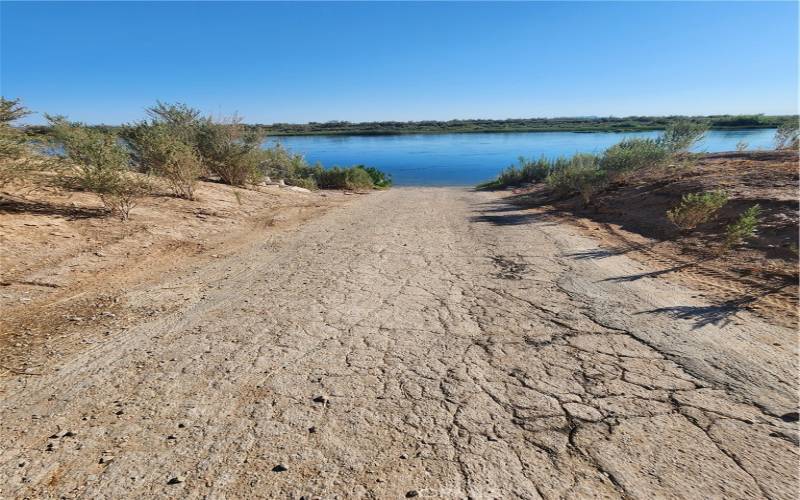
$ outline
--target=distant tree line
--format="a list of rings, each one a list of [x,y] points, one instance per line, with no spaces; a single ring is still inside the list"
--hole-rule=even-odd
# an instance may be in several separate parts
[[[270,124],[241,124],[248,132],[264,136],[319,135],[391,135],[414,134],[469,133],[491,132],[495,133],[514,132],[537,132],[560,131],[585,132],[618,132],[664,130],[674,123],[688,121],[712,129],[778,128],[786,124],[798,123],[798,115],[757,115],[666,116],[590,117],[539,118],[493,120],[489,119],[472,119],[441,121],[409,121],[353,122],[343,121],[311,122],[304,124],[278,123]],[[48,134],[49,126],[28,126],[28,134]],[[94,127],[110,132],[116,131],[119,127],[112,125],[95,125]]]
[[[271,125],[263,124],[253,124],[248,126],[268,135],[379,135],[452,133],[562,131],[588,132],[609,131],[617,132],[634,131],[664,130],[677,121],[687,121],[697,123],[711,129],[772,128],[777,128],[787,122],[798,121],[798,116],[757,115],[670,116],[663,117],[643,116],[617,117],[580,117],[509,119],[502,120],[475,119],[440,121],[415,121],[349,122],[345,121],[311,122],[304,124],[276,123]]]

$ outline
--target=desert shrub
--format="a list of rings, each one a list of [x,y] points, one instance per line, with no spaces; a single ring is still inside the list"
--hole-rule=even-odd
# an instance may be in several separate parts
[[[531,160],[520,157],[519,160],[521,167],[522,176],[525,182],[539,182],[544,181],[551,171],[555,167],[554,162],[542,155],[538,160]]]
[[[331,168],[323,170],[316,175],[316,182],[320,188],[331,189],[346,189],[350,190],[367,189],[371,189],[374,187],[371,176],[363,169],[356,167],[343,168],[335,166]]]
[[[683,196],[680,203],[673,208],[667,211],[667,216],[670,221],[678,227],[684,230],[692,229],[703,223],[710,221],[716,216],[718,212],[728,201],[728,197],[726,193],[718,190],[714,191],[698,193],[690,193]]]
[[[372,181],[373,187],[380,189],[385,189],[391,187],[392,183],[391,175],[380,170],[375,167],[369,167],[362,165],[358,165],[354,168],[359,168],[365,170],[370,177]]]
[[[263,175],[285,180],[287,184],[295,185],[303,179],[309,179],[313,178],[315,172],[323,168],[319,166],[310,167],[302,155],[293,153],[278,143],[273,146],[262,150],[261,155],[262,159],[260,163],[259,168]]]
[[[708,130],[708,124],[684,119],[670,122],[658,140],[663,147],[671,153],[675,153],[688,151],[693,145],[703,137]]]
[[[604,170],[611,179],[623,178],[630,173],[645,168],[663,165],[669,159],[669,152],[659,139],[639,138],[624,140],[606,150],[600,160],[600,168]]]
[[[726,227],[725,238],[723,245],[723,250],[729,249],[733,246],[739,244],[745,240],[755,235],[758,225],[760,213],[760,206],[757,204],[748,208],[738,217],[736,221]]]
[[[25,107],[21,105],[19,99],[7,99],[0,96],[0,159],[17,159],[27,152],[27,139],[24,132],[13,126],[14,122],[31,113]]]
[[[209,119],[202,120],[197,127],[197,148],[207,168],[212,172],[220,177],[223,182],[233,185],[242,186],[249,182],[256,182],[263,178],[263,171],[260,167],[264,160],[264,154],[260,147],[262,137],[254,132],[248,131],[239,118],[235,116],[226,120],[216,121]]]
[[[12,182],[26,177],[34,165],[31,157],[32,153],[28,145],[28,140],[25,133],[13,125],[15,121],[29,114],[28,110],[21,104],[19,99],[7,99],[0,96],[0,187]]]
[[[132,208],[136,205],[139,199],[152,191],[152,185],[149,180],[130,171],[130,158],[128,152],[115,135],[100,130],[87,127],[77,123],[71,123],[60,117],[47,116],[52,128],[52,133],[63,147],[64,158],[68,160],[70,167],[67,173],[69,180],[85,190],[96,194],[107,209],[124,220],[128,219]]]
[[[579,154],[574,156],[567,162],[560,162],[546,178],[547,184],[559,195],[564,196],[579,193],[584,203],[588,204],[595,193],[603,189],[607,181],[606,173],[599,168],[597,156],[588,154]]]
[[[800,146],[800,128],[795,120],[784,122],[776,131],[774,139],[775,145],[777,150],[786,149],[798,149]]]
[[[557,166],[559,162],[570,161],[567,159],[560,158],[553,161],[542,155],[538,160],[531,160],[521,156],[518,159],[518,165],[511,165],[500,172],[495,180],[484,183],[477,186],[478,189],[497,189],[510,186],[517,186],[526,183],[535,183],[543,181]]]
[[[194,199],[194,194],[197,182],[203,171],[203,167],[201,158],[182,126],[172,125],[167,122],[150,121],[127,126],[123,130],[123,135],[131,149],[134,159],[143,171],[163,178],[176,196],[190,200]]]
[[[169,174],[178,180],[181,186],[180,192],[184,194],[187,180],[195,173],[207,170],[216,175],[225,183],[240,186],[250,182],[258,182],[264,175],[261,165],[266,159],[260,147],[263,135],[247,128],[238,116],[218,120],[202,116],[201,112],[181,103],[173,104],[158,102],[146,110],[150,120],[136,125],[161,126],[172,138],[171,142],[161,138],[156,140],[158,156],[170,156],[171,167],[178,170]],[[132,132],[126,132],[127,139],[131,142],[135,158],[139,153]],[[201,167],[194,161],[193,156],[197,156]]]
[[[287,185],[300,187],[311,190],[317,190],[318,188],[317,183],[313,177],[298,177],[294,178],[289,178],[284,180]]]
[[[196,142],[195,138],[199,125],[205,120],[199,110],[190,107],[182,103],[164,103],[158,100],[156,105],[147,108],[146,112],[152,122],[157,123],[162,123],[183,134],[182,139],[188,142]]]

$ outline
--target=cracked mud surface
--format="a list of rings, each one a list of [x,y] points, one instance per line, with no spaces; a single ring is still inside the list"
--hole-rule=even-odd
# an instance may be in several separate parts
[[[579,260],[569,254],[596,249],[595,243],[568,226],[548,222],[514,223],[516,213],[510,209],[507,222],[485,223],[479,216],[492,207],[493,195],[456,189],[414,188],[366,196],[303,226],[274,250],[258,246],[209,265],[202,277],[216,285],[204,298],[172,314],[153,319],[64,360],[41,376],[3,379],[0,412],[0,498],[32,497],[397,498],[408,496],[452,498],[795,498],[798,493],[797,372],[796,332],[768,324],[744,312],[717,322],[712,305],[693,298],[693,291],[658,279],[619,280],[646,269],[622,255]]]

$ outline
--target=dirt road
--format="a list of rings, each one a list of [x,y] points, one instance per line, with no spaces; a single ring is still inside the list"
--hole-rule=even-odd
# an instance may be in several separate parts
[[[622,255],[609,256],[576,230],[500,204],[496,195],[456,189],[397,189],[362,197],[303,226],[276,246],[258,244],[210,264],[174,286],[205,290],[201,298],[175,312],[114,334],[37,375],[3,379],[0,412],[0,497],[147,498],[151,497],[226,498],[399,498],[403,497],[484,498],[795,498],[798,486],[796,334],[743,313],[712,307],[691,290],[643,275],[649,270]]]

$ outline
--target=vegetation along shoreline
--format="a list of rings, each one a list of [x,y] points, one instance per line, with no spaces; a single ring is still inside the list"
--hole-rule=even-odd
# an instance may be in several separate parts
[[[341,121],[313,122],[302,124],[283,123],[263,124],[241,124],[249,131],[265,136],[370,136],[423,134],[430,135],[439,134],[557,132],[591,133],[596,132],[634,132],[661,131],[678,121],[689,121],[713,130],[734,130],[768,128],[778,128],[787,123],[797,122],[798,115],[757,115],[662,116],[598,117],[495,119],[472,119],[441,121],[406,121],[355,122]],[[44,124],[27,127],[30,134],[47,134],[50,128]],[[119,125],[95,125],[95,127],[112,131],[118,129]]]

